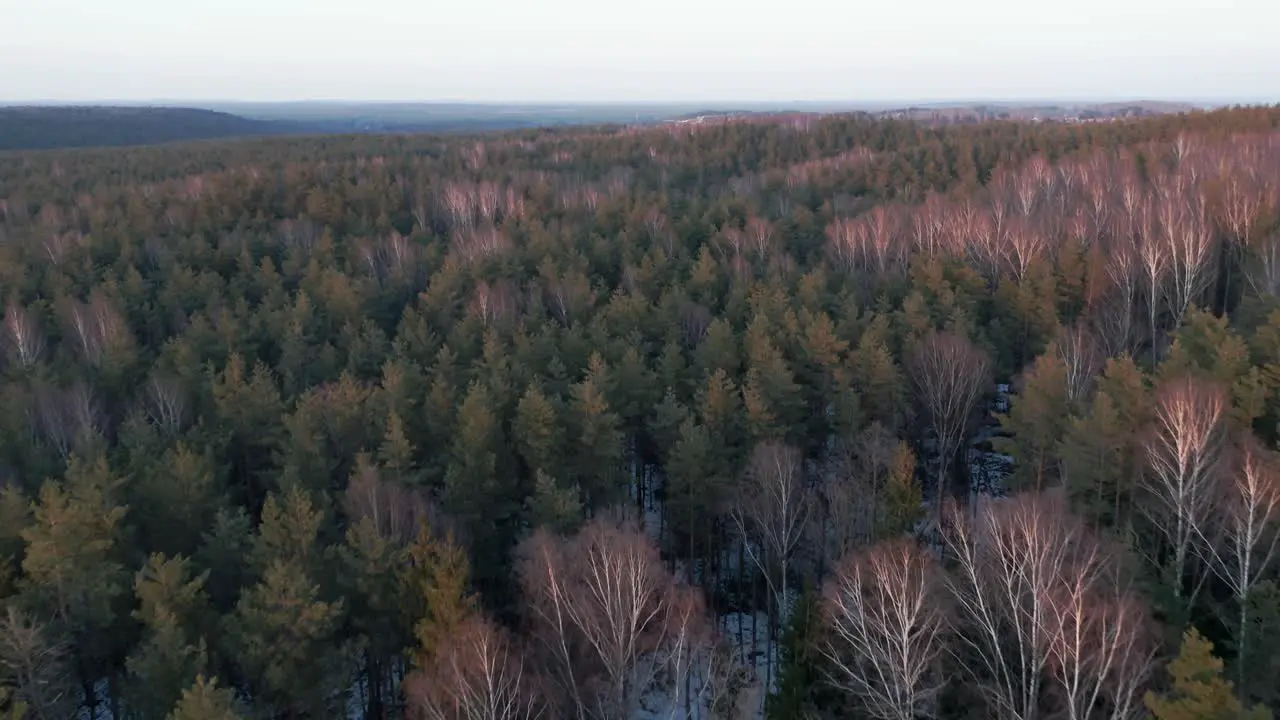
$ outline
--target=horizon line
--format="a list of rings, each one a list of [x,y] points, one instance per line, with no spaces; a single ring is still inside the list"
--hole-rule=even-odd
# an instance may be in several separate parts
[[[823,98],[800,98],[772,100],[756,99],[656,99],[621,100],[567,99],[523,100],[447,98],[429,99],[351,99],[318,97],[273,100],[224,98],[182,99],[160,97],[143,99],[117,98],[77,99],[32,98],[14,99],[0,99],[0,106],[69,106],[158,105],[180,106],[230,104],[286,105],[297,104],[386,105],[521,105],[544,106],[564,105],[583,106],[703,105],[707,104],[773,106],[800,105],[830,105],[993,104],[1018,104],[1022,105],[1051,103],[1087,104],[1142,103],[1268,105],[1280,103],[1280,99],[1270,99],[1239,97],[1134,96],[1070,97],[936,97],[843,99]]]

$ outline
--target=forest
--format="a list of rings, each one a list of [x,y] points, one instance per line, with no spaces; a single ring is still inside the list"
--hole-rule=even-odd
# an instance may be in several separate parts
[[[997,122],[935,126],[857,115],[759,115],[701,124],[546,129],[467,135],[281,137],[143,148],[0,153],[0,710],[2,718],[577,720],[1269,718],[1280,689],[1280,107],[1239,108],[1086,124]]]

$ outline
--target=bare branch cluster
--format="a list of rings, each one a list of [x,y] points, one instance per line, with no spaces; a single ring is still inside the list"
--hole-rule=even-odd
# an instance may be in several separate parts
[[[1139,505],[1163,535],[1172,553],[1170,571],[1175,592],[1181,597],[1183,581],[1195,552],[1201,547],[1217,496],[1216,484],[1226,436],[1225,417],[1229,406],[1224,390],[1190,376],[1167,381],[1157,392],[1153,407],[1153,423],[1146,446],[1150,471],[1142,476],[1142,484],[1152,500]]]
[[[470,309],[487,326],[492,326],[507,322],[514,317],[519,308],[515,286],[508,280],[504,278],[491,283],[483,280],[478,283],[473,293]]]
[[[3,320],[3,345],[12,364],[24,368],[32,367],[41,359],[45,346],[45,337],[32,313],[17,303],[11,302],[7,308]]]
[[[931,556],[910,538],[885,543],[851,554],[839,565],[825,591],[825,618],[832,631],[823,648],[831,666],[833,683],[859,697],[870,715],[883,720],[907,720],[931,714],[933,699],[944,683],[938,660],[943,650],[946,625],[943,609],[945,587],[941,583],[941,571]]]
[[[425,494],[402,484],[382,479],[375,464],[362,457],[358,461],[346,489],[343,506],[353,523],[368,519],[380,537],[392,538],[406,544],[413,540],[423,525],[433,526],[433,508]]]
[[[416,280],[420,273],[420,246],[410,239],[392,230],[391,235],[376,239],[368,239],[358,242],[356,249],[360,263],[371,276],[380,283],[384,283],[390,279]]]
[[[746,542],[746,550],[764,577],[774,595],[774,607],[778,609],[780,622],[785,625],[787,608],[786,593],[789,564],[805,534],[814,505],[812,492],[803,474],[801,456],[798,450],[774,441],[769,441],[757,446],[752,455],[745,482],[732,513],[733,519]]]
[[[939,513],[950,460],[964,438],[979,400],[988,390],[990,383],[990,362],[986,355],[961,334],[935,332],[925,337],[912,355],[909,368],[914,384],[935,437],[942,464],[937,484],[935,500]]]
[[[694,669],[707,667],[711,656],[710,635],[696,590],[678,585],[662,565],[655,547],[645,534],[631,524],[597,520],[585,527],[578,535],[565,541],[540,530],[521,547],[520,578],[535,636],[540,640],[547,668],[577,718],[631,718],[641,695],[661,678],[672,689],[684,686]],[[697,686],[708,684],[704,676]]]
[[[539,678],[530,670],[522,652],[514,647],[506,632],[487,619],[472,616],[452,630],[431,665],[412,675],[406,683],[410,711],[423,720],[536,720],[544,715],[546,707]]]
[[[91,386],[83,382],[78,382],[66,388],[61,388],[39,381],[34,383],[29,425],[45,443],[66,460],[75,449],[84,447],[102,437],[106,428],[106,420],[100,404]]]
[[[452,242],[453,251],[463,264],[475,263],[487,258],[499,255],[510,249],[512,245],[510,238],[501,230],[491,225],[486,225],[477,227],[467,227],[454,232]]]
[[[1151,670],[1155,651],[1144,610],[1126,587],[1115,557],[1068,511],[1061,494],[1029,495],[993,500],[972,511],[953,509],[945,539],[958,564],[950,583],[958,610],[956,629],[965,653],[960,662],[972,672],[999,717],[1025,720],[1041,716],[1046,691],[1058,694],[1069,718],[1128,718],[1140,715],[1139,694]]]

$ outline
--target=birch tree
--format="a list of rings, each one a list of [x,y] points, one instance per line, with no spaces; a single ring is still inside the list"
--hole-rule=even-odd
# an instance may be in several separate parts
[[[1167,566],[1168,578],[1176,597],[1182,598],[1187,570],[1200,541],[1205,535],[1215,497],[1215,484],[1225,432],[1224,421],[1228,406],[1226,394],[1219,388],[1189,376],[1169,381],[1157,391],[1154,403],[1152,425],[1145,444],[1149,472],[1143,474],[1141,482],[1153,502],[1139,503],[1167,544],[1171,559]]]
[[[1280,466],[1274,453],[1264,449],[1251,435],[1247,435],[1237,451],[1234,462],[1213,491],[1224,498],[1214,519],[1221,530],[1221,543],[1207,542],[1213,569],[1235,596],[1239,612],[1236,630],[1236,662],[1239,669],[1238,688],[1243,695],[1249,633],[1249,597],[1255,586],[1265,578],[1264,574],[1275,556],[1280,534],[1277,530],[1277,522],[1280,518]]]
[[[859,697],[869,715],[882,720],[907,720],[934,715],[933,699],[944,682],[938,667],[946,625],[942,611],[943,587],[935,560],[912,539],[888,541],[848,556],[839,564],[825,592],[825,618],[829,632],[823,650],[831,665],[832,683]]]
[[[796,551],[805,532],[813,504],[812,495],[804,478],[800,454],[797,450],[773,441],[766,441],[756,448],[750,461],[746,482],[733,512],[733,518],[746,541],[747,553],[764,576],[773,595],[780,625],[786,625],[786,598],[789,563]]]
[[[410,716],[426,720],[536,720],[544,714],[545,706],[538,692],[536,676],[506,634],[489,620],[477,616],[468,619],[452,630],[430,665],[417,672],[406,680]]]
[[[574,717],[616,720],[632,717],[640,697],[658,678],[680,676],[665,670],[686,668],[694,632],[691,614],[679,611],[683,591],[663,566],[655,546],[643,532],[632,525],[598,518],[570,539],[558,538],[542,529],[521,545],[520,582],[532,627],[545,652],[553,678],[571,704]]]
[[[1137,621],[1127,607],[1112,607],[1100,614],[1095,612],[1098,597],[1130,597],[1118,593],[1111,559],[1084,525],[1069,512],[1064,495],[1057,491],[990,500],[974,510],[953,509],[944,539],[957,561],[948,581],[957,606],[957,661],[968,670],[989,702],[991,714],[1003,719],[1032,720],[1045,714],[1046,689],[1061,693],[1069,715],[1073,706],[1084,718],[1104,691],[1110,694],[1112,704],[1126,709],[1110,717],[1128,717],[1145,672],[1135,661],[1144,657],[1141,636],[1130,637]]]
[[[964,336],[954,333],[935,333],[926,336],[911,358],[910,371],[917,393],[935,437],[940,458],[940,466],[934,498],[936,516],[940,519],[942,502],[952,460],[964,439],[972,415],[990,382],[990,360]]]

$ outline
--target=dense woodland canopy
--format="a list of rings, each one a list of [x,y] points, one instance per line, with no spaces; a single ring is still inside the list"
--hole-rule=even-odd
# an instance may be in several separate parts
[[[994,123],[938,128],[852,116],[759,118],[701,125],[538,131],[447,139],[427,136],[290,138],[155,148],[0,155],[0,395],[0,705],[16,717],[241,718],[409,717],[436,720],[695,718],[1190,718],[1265,717],[1280,700],[1280,563],[1275,562],[1280,495],[1280,109],[1247,108],[1087,125]],[[1007,456],[1012,468],[988,476],[986,460]]]

